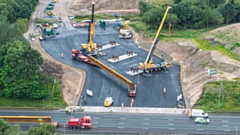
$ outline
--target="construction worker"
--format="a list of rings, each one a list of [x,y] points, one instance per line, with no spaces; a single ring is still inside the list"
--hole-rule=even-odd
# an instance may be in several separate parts
[[[68,113],[71,114],[71,108],[69,106],[68,110]]]
[[[75,106],[74,108],[73,106],[73,112],[77,111],[76,110]]]
[[[61,56],[63,60],[64,57],[64,54],[62,52]]]
[[[66,113],[68,113],[68,107],[64,108],[66,109]]]

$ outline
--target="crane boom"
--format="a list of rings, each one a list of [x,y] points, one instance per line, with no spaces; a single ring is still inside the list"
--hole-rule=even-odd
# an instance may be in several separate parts
[[[169,10],[171,8],[169,5],[166,10],[163,18],[160,24],[159,28],[153,41],[152,45],[145,61],[144,64],[146,64],[150,62],[152,55],[155,49],[158,42],[159,42],[158,37],[160,33],[160,32],[162,29],[163,24],[165,20]]]

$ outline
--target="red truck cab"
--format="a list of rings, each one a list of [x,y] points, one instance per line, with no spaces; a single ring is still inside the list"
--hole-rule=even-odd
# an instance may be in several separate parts
[[[84,129],[88,129],[92,128],[91,117],[89,116],[84,116],[80,119],[81,118],[73,118],[69,119],[68,124],[68,128]]]

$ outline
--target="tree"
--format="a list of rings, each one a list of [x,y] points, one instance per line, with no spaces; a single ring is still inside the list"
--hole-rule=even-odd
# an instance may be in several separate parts
[[[181,2],[183,0],[174,0],[174,4],[177,4]]]
[[[28,130],[28,135],[53,135],[55,132],[55,127],[53,125],[49,124],[44,124],[39,127],[30,127],[29,132]]]
[[[167,23],[165,24],[171,24],[172,30],[174,30],[174,26],[179,22],[180,22],[180,21],[176,14],[168,14],[168,15],[165,22]]]
[[[227,4],[223,5],[222,4],[219,8],[220,13],[222,14],[224,18],[224,22],[227,24],[234,19],[234,18],[237,14],[237,12],[234,5],[235,5],[234,2],[235,4],[234,0],[230,0]]]
[[[11,126],[11,128],[7,129],[5,133],[7,135],[24,135],[23,131],[22,133],[22,128],[17,124],[13,124],[15,125]]]
[[[39,82],[42,76],[41,75],[38,71],[40,65],[42,65],[43,61],[43,60],[40,54],[35,50],[31,49],[29,45],[23,44],[23,43],[19,41],[15,41],[14,43],[7,43],[5,50],[8,46],[7,53],[4,57],[3,67],[0,70],[0,82],[3,82],[4,86],[4,90],[0,91],[0,95],[7,97],[25,97],[37,99],[47,97],[45,96],[49,93],[47,92],[47,88],[45,88],[44,83]]]
[[[149,10],[153,8],[154,8],[154,6],[150,4],[148,4],[144,2],[142,1],[144,0],[140,0],[138,3],[140,12],[140,16],[144,16],[142,15],[147,12]]]
[[[0,134],[3,135],[5,134],[8,129],[10,129],[10,125],[5,121],[6,120],[0,119]]]
[[[29,23],[28,19],[24,18],[18,18],[16,22],[16,24],[18,27],[19,31],[21,31],[23,33],[27,32],[29,24]]]
[[[213,10],[212,9],[210,13],[209,11],[209,17],[210,15],[209,20],[209,22],[213,24],[215,26],[223,23],[224,18],[223,18],[221,13],[218,13],[220,12],[216,9]]]

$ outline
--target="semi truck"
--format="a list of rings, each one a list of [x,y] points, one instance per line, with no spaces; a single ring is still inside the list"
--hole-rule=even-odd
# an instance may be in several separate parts
[[[70,118],[68,121],[68,128],[73,129],[73,128],[78,129],[90,129],[92,128],[91,117],[89,116],[84,116],[80,119],[81,118]]]

